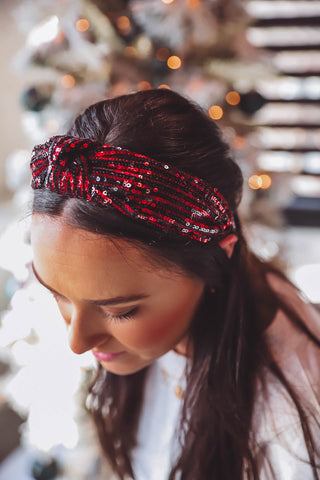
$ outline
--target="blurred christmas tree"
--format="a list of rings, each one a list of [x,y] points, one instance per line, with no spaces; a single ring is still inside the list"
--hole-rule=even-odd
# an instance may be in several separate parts
[[[28,31],[26,47],[19,57],[20,69],[27,75],[29,84],[23,95],[23,103],[27,110],[36,114],[33,118],[42,135],[53,134],[66,127],[71,118],[88,104],[107,96],[113,96],[143,89],[162,87],[172,88],[192,98],[210,111],[211,116],[216,119],[224,118],[226,124],[241,123],[235,114],[234,107],[240,102],[239,94],[227,94],[241,77],[264,75],[265,71],[260,64],[259,69],[253,68],[254,51],[246,40],[246,29],[249,19],[242,6],[242,2],[235,0],[198,0],[100,1],[61,1],[43,0],[38,2],[24,2],[16,13],[20,26]],[[32,123],[29,114],[28,123]]]

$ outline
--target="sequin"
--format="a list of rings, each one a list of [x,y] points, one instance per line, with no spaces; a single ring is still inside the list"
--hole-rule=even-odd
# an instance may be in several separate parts
[[[47,142],[34,148],[31,161],[32,189],[47,189],[63,195],[104,205],[108,204],[123,214],[140,221],[148,223],[156,229],[182,235],[202,243],[206,243],[216,236],[225,236],[236,229],[233,215],[226,201],[219,192],[204,181],[174,167],[118,147],[100,144],[96,141],[76,137],[59,135],[50,138]]]

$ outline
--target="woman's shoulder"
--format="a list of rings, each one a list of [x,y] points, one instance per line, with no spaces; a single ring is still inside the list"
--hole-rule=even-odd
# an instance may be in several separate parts
[[[285,377],[299,394],[300,392],[313,405],[320,408],[320,349],[318,344],[298,326],[288,316],[283,310],[279,309],[276,314],[272,322],[265,332],[265,338],[270,351],[273,358],[282,371]],[[299,317],[303,323],[316,339],[320,342],[320,314],[313,305],[310,304],[295,287],[284,279],[274,274],[269,274],[268,279],[270,286],[276,293]]]
[[[319,403],[320,395],[320,349],[316,342],[292,321],[284,311],[279,308],[272,322],[265,332],[265,338],[271,353],[276,362],[281,368],[287,379],[295,385],[299,386],[300,383],[303,388],[312,389],[317,396]],[[307,328],[320,343],[320,314],[313,305],[303,298],[299,291],[292,285],[276,275],[272,274],[267,278],[271,287],[282,300],[287,303],[294,313],[298,315],[301,320]]]
[[[316,309],[316,307],[311,304],[301,291],[283,277],[272,272],[266,274],[268,284],[273,292],[277,295],[278,298],[288,304],[291,309],[300,316],[303,321],[315,336],[320,340],[320,311]],[[271,325],[270,331],[272,331],[273,326],[277,323],[276,320],[284,316],[282,311],[278,311],[274,321]]]
[[[320,349],[310,336],[303,332],[301,328],[295,324],[281,308],[279,308],[273,320],[265,332],[265,338],[272,355],[278,364],[289,374],[290,371],[297,373],[304,371],[313,377],[315,382],[319,384],[320,380]],[[320,342],[320,312],[304,298],[301,292],[284,279],[272,273],[267,275],[268,282],[271,288],[282,301],[300,318],[303,323],[316,339]]]
[[[262,478],[309,479],[313,478],[308,461],[308,456],[299,414],[294,401],[285,386],[266,366],[257,382],[255,405],[253,414],[252,427],[257,456],[261,460]],[[273,321],[265,331],[265,338],[272,356],[287,381],[305,408],[308,423],[316,439],[320,437],[320,349],[314,341],[290,320],[284,311],[278,309]],[[270,274],[267,279],[271,287],[282,300],[297,314],[316,338],[320,339],[320,315],[316,309],[305,300],[291,284],[274,274]],[[271,465],[276,473],[272,477],[271,470]]]

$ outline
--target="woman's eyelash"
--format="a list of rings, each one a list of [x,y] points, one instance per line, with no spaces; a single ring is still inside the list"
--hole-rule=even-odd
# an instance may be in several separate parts
[[[116,322],[120,322],[123,320],[131,320],[138,309],[138,307],[135,307],[130,311],[124,314],[116,316],[117,315],[112,315],[108,314],[107,316],[111,319]],[[52,296],[54,297],[56,301],[59,300],[63,300],[65,297],[55,292],[49,290]]]
[[[116,321],[127,320],[131,320],[134,316],[138,309],[137,306],[130,311],[124,314],[116,316],[114,315],[109,315],[112,320]]]

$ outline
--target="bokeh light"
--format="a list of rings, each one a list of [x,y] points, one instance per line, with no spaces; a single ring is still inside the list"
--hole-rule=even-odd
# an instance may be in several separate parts
[[[234,149],[239,150],[244,149],[246,145],[246,141],[245,137],[244,137],[240,135],[235,135],[231,142],[231,145]]]
[[[177,56],[173,55],[174,56],[170,56],[167,61],[167,64],[170,69],[178,69],[181,67],[182,63],[181,58]]]
[[[209,115],[212,119],[217,120],[221,119],[223,115],[223,109],[218,105],[212,105],[209,109],[208,111]]]
[[[89,21],[87,19],[83,18],[82,18],[78,20],[77,19],[76,25],[76,29],[81,32],[84,32],[89,29],[90,25]]]
[[[161,1],[165,4],[170,4],[174,2],[174,0],[163,0]]]
[[[170,52],[168,48],[162,47],[160,47],[156,52],[156,58],[160,61],[167,61],[168,57],[170,56]]]
[[[200,0],[186,0],[187,6],[191,8],[198,8],[200,4]]]
[[[236,91],[229,91],[226,96],[226,99],[227,103],[233,106],[237,105],[239,104],[241,99],[240,94]]]
[[[48,133],[50,133],[54,134],[58,132],[60,130],[61,126],[60,122],[56,119],[52,118],[53,119],[48,119],[45,124],[45,128]]]
[[[124,55],[127,57],[136,58],[138,54],[137,49],[133,46],[126,46],[124,50]]]
[[[266,174],[262,174],[260,175],[253,175],[249,177],[248,181],[249,187],[255,190],[262,189],[269,189],[272,183],[272,180],[270,176]]]
[[[262,184],[261,187],[262,189],[266,189],[270,188],[271,184],[272,184],[272,180],[270,176],[266,174],[264,174],[260,175],[260,176]]]
[[[202,78],[200,77],[194,77],[189,81],[187,85],[190,92],[197,92],[202,91],[200,90],[204,88],[204,82]]]
[[[135,46],[137,50],[138,56],[143,59],[147,59],[153,55],[153,46],[151,40],[145,35],[140,35],[136,41]]]
[[[130,19],[126,16],[119,16],[116,22],[118,29],[124,33],[125,33],[129,32],[131,28],[131,24]]]
[[[138,83],[138,89],[141,90],[148,90],[152,88],[151,84],[150,83],[150,82],[143,80]]]
[[[160,89],[163,88],[171,90],[171,87],[169,85],[165,84],[161,84],[156,88]]]
[[[248,180],[249,187],[252,189],[256,190],[261,188],[262,182],[262,181],[259,175],[251,175]]]
[[[75,77],[70,74],[65,74],[67,75],[63,75],[61,79],[61,85],[65,88],[72,88],[75,84]]]

